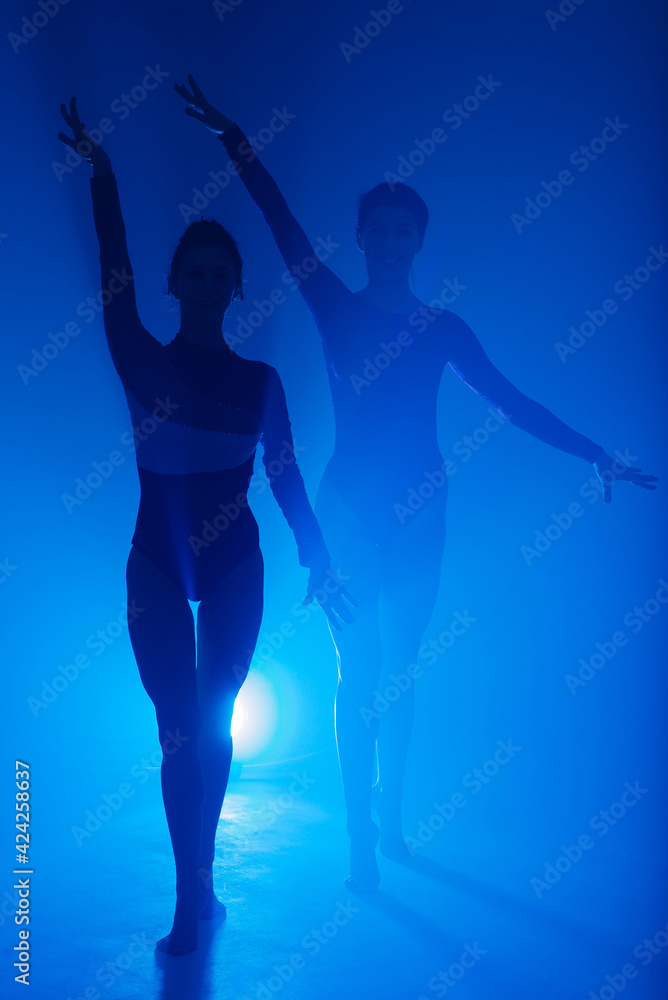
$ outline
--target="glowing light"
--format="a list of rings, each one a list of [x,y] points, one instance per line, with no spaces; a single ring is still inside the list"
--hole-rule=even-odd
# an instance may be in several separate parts
[[[247,711],[244,706],[242,699],[238,697],[235,702],[231,724],[231,734],[233,738],[237,735],[242,728],[247,718]]]
[[[274,684],[259,670],[252,670],[245,681],[241,692],[235,703],[231,731],[234,741],[233,760],[244,763],[256,759],[274,739],[278,718],[278,702]]]

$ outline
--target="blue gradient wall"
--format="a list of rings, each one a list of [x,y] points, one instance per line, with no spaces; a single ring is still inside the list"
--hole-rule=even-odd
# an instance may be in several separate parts
[[[11,709],[3,759],[30,759],[36,780],[35,830],[65,836],[96,797],[95,763],[115,758],[122,770],[156,748],[153,709],[142,688],[122,620],[125,566],[139,498],[124,395],[108,354],[100,311],[87,303],[100,292],[87,163],[67,167],[58,105],[75,94],[87,127],[100,127],[119,182],[142,321],[165,344],[176,333],[179,318],[165,298],[165,274],[178,237],[192,217],[216,217],[236,235],[246,262],[246,297],[229,312],[224,330],[239,353],[277,366],[284,383],[302,470],[311,499],[333,445],[334,426],[317,331],[299,294],[289,285],[272,238],[213,137],[187,119],[172,86],[192,72],[211,99],[251,135],[265,135],[262,156],[308,234],[329,248],[328,264],[355,290],[364,284],[363,258],[353,240],[356,198],[385,177],[406,179],[428,203],[432,219],[414,267],[414,292],[427,303],[448,287],[453,309],[471,325],[494,363],[518,388],[604,447],[663,479],[655,493],[617,484],[609,506],[590,483],[594,469],[506,424],[487,431],[488,405],[446,369],[441,387],[439,441],[453,465],[441,592],[424,642],[405,831],[416,838],[435,810],[508,739],[521,749],[457,813],[461,836],[526,855],[526,898],[536,898],[530,882],[634,781],[648,791],[580,866],[544,895],[559,909],[594,871],[611,878],[606,859],[626,843],[639,907],[616,942],[619,949],[667,920],[657,883],[665,886],[665,647],[668,583],[665,518],[665,321],[668,232],[665,189],[665,12],[658,4],[587,0],[551,9],[535,2],[432,4],[420,0],[371,9],[357,0],[283,5],[256,0],[233,3],[86,4],[71,0],[37,29],[21,21],[39,8],[12,2],[3,7],[4,158],[0,251],[3,383],[5,683]],[[296,612],[307,586],[292,537],[269,490],[257,488],[254,502],[266,564],[266,608],[256,665],[275,686],[280,710],[271,739],[245,762],[255,767],[308,754],[332,755],[336,657],[321,613]],[[108,473],[76,505],[63,499],[97,467]],[[600,913],[600,929],[615,936],[615,913]],[[284,118],[282,131],[265,131],[277,108]],[[86,795],[76,795],[77,774],[85,777]],[[108,472],[110,453],[123,457]],[[276,288],[283,301],[268,308]]]

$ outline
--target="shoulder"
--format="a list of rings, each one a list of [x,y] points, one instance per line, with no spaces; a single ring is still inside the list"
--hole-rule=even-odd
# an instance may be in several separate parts
[[[258,359],[251,359],[245,358],[233,351],[234,362],[239,372],[260,379],[266,379],[272,377],[272,373],[277,375],[276,369],[270,365]]]
[[[279,374],[276,368],[266,362],[255,359],[246,359],[236,355],[240,377],[258,387],[266,395],[273,392],[281,392],[283,388]]]
[[[460,343],[474,343],[477,339],[472,329],[461,316],[449,310],[445,309],[438,311],[437,324],[440,332],[444,336],[453,344]]]
[[[441,346],[459,343],[474,338],[473,332],[463,319],[455,313],[443,308],[435,308],[423,304],[411,313],[408,319],[408,323],[412,330],[418,334],[422,334],[437,342]]]

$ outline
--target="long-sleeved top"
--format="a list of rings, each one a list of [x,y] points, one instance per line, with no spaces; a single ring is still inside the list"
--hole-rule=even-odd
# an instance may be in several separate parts
[[[408,315],[394,314],[352,292],[320,259],[289,207],[275,182],[258,158],[238,125],[232,125],[220,137],[239,176],[267,221],[284,261],[314,317],[322,341],[332,398],[336,430],[334,452],[324,472],[379,542],[399,532],[403,522],[394,509],[425,481],[425,474],[444,467],[437,440],[436,404],[442,373],[448,364],[467,385],[493,405],[507,420],[550,445],[591,462],[603,448],[569,427],[543,406],[522,393],[494,367],[471,328],[452,311],[427,309]]]
[[[198,601],[259,545],[258,525],[247,503],[257,443],[264,445],[263,460],[273,492],[295,536],[302,566],[327,564],[329,557],[297,464],[284,392],[277,370],[265,363],[241,358],[221,340],[221,348],[205,348],[190,342],[179,334],[165,347],[143,327],[137,312],[134,284],[115,175],[91,177],[94,218],[99,241],[106,338],[115,368],[122,382],[133,424],[140,489],[140,503],[132,542],[192,600]]]

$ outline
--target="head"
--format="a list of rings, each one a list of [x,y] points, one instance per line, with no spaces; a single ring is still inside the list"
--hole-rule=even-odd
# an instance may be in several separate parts
[[[428,209],[421,197],[410,187],[402,183],[381,183],[362,196],[359,201],[356,231],[357,246],[365,255],[369,277],[387,280],[397,280],[407,277],[415,254],[421,249],[428,219]]]
[[[221,323],[230,303],[238,297],[243,299],[242,284],[242,273],[243,263],[235,240],[225,228],[214,220],[202,220],[191,223],[182,235],[172,259],[168,282],[168,292],[179,301],[182,321],[186,320],[216,324]]]

